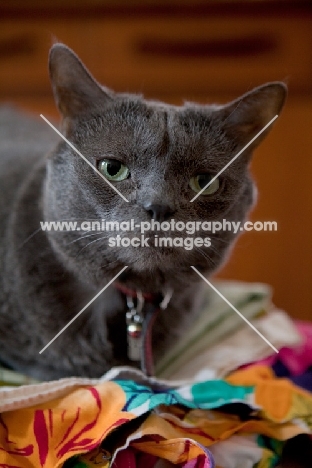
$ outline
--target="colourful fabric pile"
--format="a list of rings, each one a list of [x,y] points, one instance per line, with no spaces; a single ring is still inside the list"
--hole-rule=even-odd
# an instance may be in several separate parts
[[[158,460],[162,459],[179,466],[204,468],[273,467],[279,459],[284,441],[302,433],[310,434],[312,427],[312,395],[286,379],[278,379],[268,366],[258,365],[232,373],[226,380],[215,380],[174,387],[155,379],[147,379],[143,374],[127,369],[115,369],[102,381],[92,385],[69,379],[56,382],[54,388],[42,389],[40,385],[30,386],[18,395],[14,392],[2,390],[2,409],[0,431],[0,467],[44,467],[48,468],[64,466],[68,468],[107,467],[113,463],[114,468],[133,467],[154,467]],[[20,409],[4,411],[14,406]],[[60,397],[53,398],[58,393],[64,394]]]
[[[254,351],[246,354],[244,363],[240,363],[230,370],[223,364],[213,368],[210,363],[216,361],[215,356],[204,368],[203,374],[225,374],[221,377],[201,379],[201,368],[194,369],[196,378],[178,382],[145,377],[140,371],[128,368],[115,368],[100,379],[68,378],[54,382],[36,383],[15,387],[7,384],[0,389],[0,468],[56,467],[73,468],[168,468],[172,466],[191,468],[274,468],[286,457],[301,456],[289,450],[289,441],[303,440],[307,447],[312,443],[312,325],[302,323],[292,324],[293,334],[289,333],[292,321],[286,318],[287,326],[282,340],[281,329],[277,330],[278,340],[301,343],[295,346],[283,347],[279,354],[265,352],[260,361],[249,364]],[[304,455],[307,467],[312,466],[312,451]],[[221,338],[217,344],[222,359]],[[9,374],[10,384],[19,382],[12,382],[15,374]],[[263,315],[263,303],[258,311]],[[2,380],[9,375],[3,372]],[[199,358],[193,355],[194,363]]]

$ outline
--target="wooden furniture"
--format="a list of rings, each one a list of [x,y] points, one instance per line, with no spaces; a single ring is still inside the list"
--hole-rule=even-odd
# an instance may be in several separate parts
[[[285,109],[278,120],[272,133],[256,152],[251,168],[259,190],[258,203],[251,216],[252,220],[277,220],[278,232],[247,232],[240,238],[228,263],[219,273],[219,277],[270,283],[274,290],[274,302],[296,318],[312,319],[312,247],[311,243],[312,223],[312,154],[311,116],[312,106],[312,9],[309,2],[204,2],[187,0],[181,1],[86,1],[60,0],[42,2],[14,0],[0,6],[0,101],[16,104],[34,112],[56,117],[57,113],[52,98],[47,70],[47,56],[50,45],[57,40],[65,43],[75,50],[99,81],[115,90],[144,93],[147,97],[165,100],[172,103],[182,103],[184,99],[203,102],[225,102],[266,81],[285,80],[289,86],[289,98]]]

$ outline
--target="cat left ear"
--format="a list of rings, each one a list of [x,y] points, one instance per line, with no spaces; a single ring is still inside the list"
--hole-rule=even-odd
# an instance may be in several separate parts
[[[64,119],[74,119],[95,109],[103,106],[106,101],[112,99],[108,91],[104,90],[95,80],[74,52],[64,44],[58,43],[51,48],[49,56],[49,69],[51,82],[56,103]]]
[[[236,141],[239,147],[243,147],[276,116],[278,116],[281,111],[285,101],[287,93],[287,88],[285,84],[281,82],[272,82],[256,88],[225,106],[220,110],[226,132]],[[252,151],[263,139],[268,133],[272,127],[272,124],[249,146],[248,151]]]

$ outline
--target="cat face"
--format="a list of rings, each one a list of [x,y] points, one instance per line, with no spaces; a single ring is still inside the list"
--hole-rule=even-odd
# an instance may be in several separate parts
[[[259,87],[226,106],[214,106],[187,104],[180,107],[145,100],[140,96],[114,93],[98,85],[73,52],[62,44],[56,44],[50,52],[50,73],[55,99],[62,115],[62,131],[70,141],[118,190],[129,201],[127,202],[117,193],[65,142],[61,142],[48,160],[44,202],[45,219],[50,220],[99,220],[123,222],[134,220],[134,229],[130,232],[50,232],[50,241],[64,262],[86,279],[100,284],[108,271],[116,272],[125,264],[138,274],[172,274],[176,271],[189,271],[191,264],[208,274],[218,268],[236,235],[233,231],[219,231],[213,234],[200,229],[191,235],[184,230],[177,232],[170,228],[163,231],[145,231],[144,236],[149,239],[144,246],[110,246],[108,237],[141,238],[141,223],[171,221],[184,223],[210,221],[243,221],[254,201],[254,187],[248,171],[248,164],[253,150],[267,131],[246,150],[217,178],[205,192],[192,201],[193,197],[282,109],[286,93],[283,83],[272,83]],[[187,249],[180,246],[157,247],[155,240],[157,236],[186,239],[198,237],[204,239],[210,238],[210,245]]]

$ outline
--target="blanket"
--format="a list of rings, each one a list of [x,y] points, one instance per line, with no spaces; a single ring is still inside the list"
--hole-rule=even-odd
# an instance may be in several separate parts
[[[223,333],[216,326],[209,328],[220,337],[215,341],[207,339],[207,349],[202,348],[204,339],[197,353],[191,347],[198,330],[204,330],[195,323],[187,339],[192,342],[187,347],[189,353],[185,362],[179,361],[172,376],[183,376],[183,367],[190,369],[189,362],[193,362],[193,375],[188,371],[183,380],[170,380],[159,375],[152,378],[135,369],[126,367],[114,368],[100,379],[69,378],[51,382],[39,383],[2,369],[0,393],[0,468],[26,468],[31,467],[58,468],[123,467],[162,468],[173,466],[189,468],[274,468],[289,454],[289,442],[298,441],[309,451],[312,429],[312,326],[301,322],[295,323],[271,305],[268,299],[270,292],[264,288],[260,294],[259,285],[255,286],[255,294],[251,294],[250,285],[245,288],[245,303],[241,296],[244,285],[236,285],[235,293],[243,309],[253,302],[254,311],[249,317],[259,323],[277,316],[279,325],[275,338],[271,329],[271,338],[280,351],[277,355],[266,349],[261,353],[259,344],[256,353],[245,351],[245,360],[241,363],[245,342],[241,340],[250,333],[246,324],[227,327],[231,330]],[[232,352],[235,340],[229,344],[235,335],[240,358],[225,361],[225,356]],[[174,361],[170,358],[167,367],[173,369]],[[307,461],[307,467],[311,465],[311,456]],[[180,350],[186,345],[180,342]],[[201,363],[196,369],[195,362]],[[207,357],[202,361],[203,354]]]

